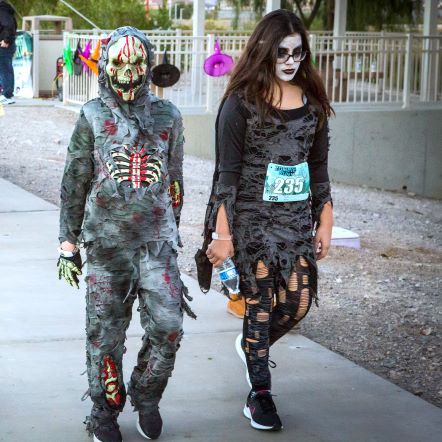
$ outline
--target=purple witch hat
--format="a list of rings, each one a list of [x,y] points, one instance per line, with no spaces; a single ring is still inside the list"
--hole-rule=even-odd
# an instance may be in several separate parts
[[[81,51],[81,55],[86,59],[89,59],[91,54],[91,50],[92,42],[93,41],[89,40],[86,45],[83,51]],[[82,60],[83,67],[84,71],[90,74],[91,72],[91,71],[87,64]]]
[[[221,52],[219,42],[220,41],[216,40],[214,51],[214,54],[208,57],[204,62],[204,70],[206,74],[210,76],[217,77],[222,76],[228,74],[232,70],[234,63],[233,58],[230,56]]]

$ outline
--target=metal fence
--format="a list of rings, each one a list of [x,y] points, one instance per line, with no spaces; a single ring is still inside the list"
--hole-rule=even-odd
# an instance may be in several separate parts
[[[442,66],[441,49],[442,37],[426,37],[409,34],[398,36],[369,36],[321,37],[311,36],[311,47],[316,66],[325,84],[328,95],[333,103],[376,103],[399,104],[405,107],[416,101],[435,102],[442,100]]]
[[[408,34],[349,34],[344,37],[336,37],[324,34],[310,34],[310,43],[313,59],[317,69],[323,80],[329,97],[332,103],[353,104],[385,104],[408,107],[415,102],[442,102],[442,77],[441,36],[430,37]],[[214,51],[215,35],[195,37],[178,33],[154,33],[147,31],[150,40],[155,46],[155,64],[161,63],[164,52],[167,50],[169,62],[177,66],[181,73],[180,81],[173,87],[161,90],[154,88],[155,93],[172,101],[185,112],[211,112],[216,108],[228,81],[228,77],[211,78],[206,75],[203,70],[204,59]],[[64,80],[64,104],[82,104],[97,95],[97,77],[86,74],[68,76],[65,71]],[[218,39],[222,50],[237,60],[248,40],[248,35],[239,36],[219,35]],[[100,36],[89,33],[64,33],[64,47],[70,44],[73,51],[79,42],[82,48],[91,39],[93,47]]]

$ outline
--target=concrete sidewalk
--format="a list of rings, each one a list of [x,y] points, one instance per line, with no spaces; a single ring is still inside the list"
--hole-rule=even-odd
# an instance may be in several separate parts
[[[192,306],[200,318],[196,321],[185,319],[185,337],[178,355],[176,367],[161,405],[164,422],[163,441],[228,442],[259,441],[335,442],[432,442],[440,441],[442,432],[442,411],[426,402],[299,335],[291,334],[276,344],[270,356],[279,364],[274,370],[273,392],[285,429],[280,433],[263,433],[252,429],[242,414],[243,403],[248,393],[244,368],[233,348],[234,339],[241,328],[241,321],[225,313],[225,298],[214,292],[203,295],[192,278],[182,276],[194,299]],[[85,368],[84,311],[84,281],[78,291],[57,280],[55,270],[58,223],[58,208],[0,179],[0,282],[1,292],[0,315],[0,393],[2,400],[0,411],[0,442],[89,442],[82,422],[90,409],[90,400],[81,403],[80,399],[87,388],[87,378],[81,375]],[[134,364],[142,333],[134,308],[134,317],[128,335],[125,373],[126,381]],[[135,428],[136,417],[128,403],[120,421],[125,442],[142,441]]]

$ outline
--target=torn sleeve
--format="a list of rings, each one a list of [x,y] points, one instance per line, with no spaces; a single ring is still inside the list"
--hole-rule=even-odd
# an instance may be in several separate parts
[[[242,161],[247,120],[247,112],[237,96],[232,95],[227,98],[220,111],[217,132],[217,143],[219,151],[219,177],[218,181],[214,187],[214,191],[211,197],[211,202],[213,206],[209,220],[209,229],[215,232],[218,211],[221,205],[225,206],[230,232],[233,233],[233,222],[238,183],[242,168]]]
[[[328,155],[330,143],[329,140],[329,126],[328,121],[325,121],[323,125],[316,133],[309,155],[308,162],[310,177],[311,203],[312,217],[313,223],[318,225],[321,213],[324,206],[329,201],[332,203],[330,182],[328,172]]]
[[[184,129],[181,115],[179,114],[175,120],[172,129],[171,135],[169,141],[169,153],[168,158],[170,181],[170,188],[169,188],[172,201],[172,205],[177,226],[179,226],[181,212],[183,204],[184,191],[183,178],[183,167],[184,145]]]
[[[80,234],[84,215],[85,203],[94,173],[93,159],[94,137],[88,122],[82,110],[75,127],[68,147],[66,161],[61,186],[60,227],[59,238],[60,242],[66,241],[75,244]]]
[[[233,222],[235,209],[235,205],[237,192],[237,186],[233,185],[229,185],[223,184],[218,182],[215,187],[215,191],[211,198],[212,200],[212,208],[211,213],[209,217],[208,223],[208,227],[210,231],[216,231],[216,226],[218,210],[222,204],[226,210],[228,224],[231,235],[233,231]]]

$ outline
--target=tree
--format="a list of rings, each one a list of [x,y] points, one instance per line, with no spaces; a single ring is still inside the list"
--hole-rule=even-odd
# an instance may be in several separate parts
[[[59,0],[7,0],[14,8],[19,15],[19,16],[36,15],[50,14],[54,9]]]
[[[297,13],[303,22],[306,28],[309,29],[311,25],[317,16],[322,4],[322,0],[282,0],[281,5],[284,9],[292,10],[292,12],[295,8]],[[307,11],[310,13],[307,16]]]
[[[247,6],[248,2],[247,0],[228,0],[228,3],[232,5],[234,9],[234,17],[232,23],[232,25],[233,29],[237,30],[238,28],[240,15],[241,11],[244,6]]]
[[[252,8],[255,14],[255,17],[256,21],[260,20],[262,17],[265,10],[266,2],[266,0],[252,0]]]
[[[167,7],[167,0],[163,0],[162,5],[158,10],[154,11],[150,11],[147,24],[147,29],[164,29],[162,30],[170,29],[172,25],[172,22],[169,16],[169,11]]]
[[[312,23],[316,17],[319,11],[322,1],[322,0],[309,1],[301,0],[294,0],[295,5],[298,12],[306,28],[309,29]],[[310,9],[310,13],[307,17],[304,12],[304,9],[307,4]]]
[[[422,0],[392,0],[388,1],[382,0],[348,0],[347,23],[347,30],[352,31],[383,30],[388,29],[395,25],[404,24],[415,24],[421,18],[422,12]],[[315,28],[320,27],[325,30],[331,30],[333,27],[334,11],[334,0],[282,0],[281,5],[284,9],[294,10],[302,20],[307,29],[311,28],[314,21],[319,18],[319,23],[315,21]]]
[[[414,24],[418,22],[422,14],[422,0],[392,0],[388,1],[374,0],[367,2],[364,0],[348,0],[347,27],[348,31],[364,31],[370,29],[381,31],[388,29],[395,25],[404,24]]]
[[[228,3],[232,5],[234,9],[234,14],[235,14],[233,19],[232,24],[233,29],[238,29],[239,21],[241,10],[245,7],[251,7],[254,12],[256,22],[262,18],[265,8],[265,4],[266,0],[228,0]]]
[[[185,20],[191,19],[193,14],[193,4],[179,3],[177,3],[177,6],[179,9],[181,15],[181,10],[183,11],[182,14],[182,18]]]
[[[121,26],[127,25],[136,27],[140,29],[145,29],[147,24],[144,7],[143,3],[138,0],[122,0],[117,2],[106,0],[94,0],[93,2],[89,0],[69,0],[69,3],[102,29],[114,29]],[[55,13],[61,15],[67,15],[73,18],[75,28],[90,28],[90,25],[66,6],[59,1]]]
[[[121,0],[117,2],[106,0],[67,0],[71,5],[102,29],[113,29],[120,26],[129,25],[137,27],[141,29],[145,29],[147,25],[143,3],[138,0]],[[57,0],[9,0],[21,16],[32,15],[45,15],[43,14],[71,16],[73,20],[74,28],[91,28],[90,24],[77,15],[69,8]]]

